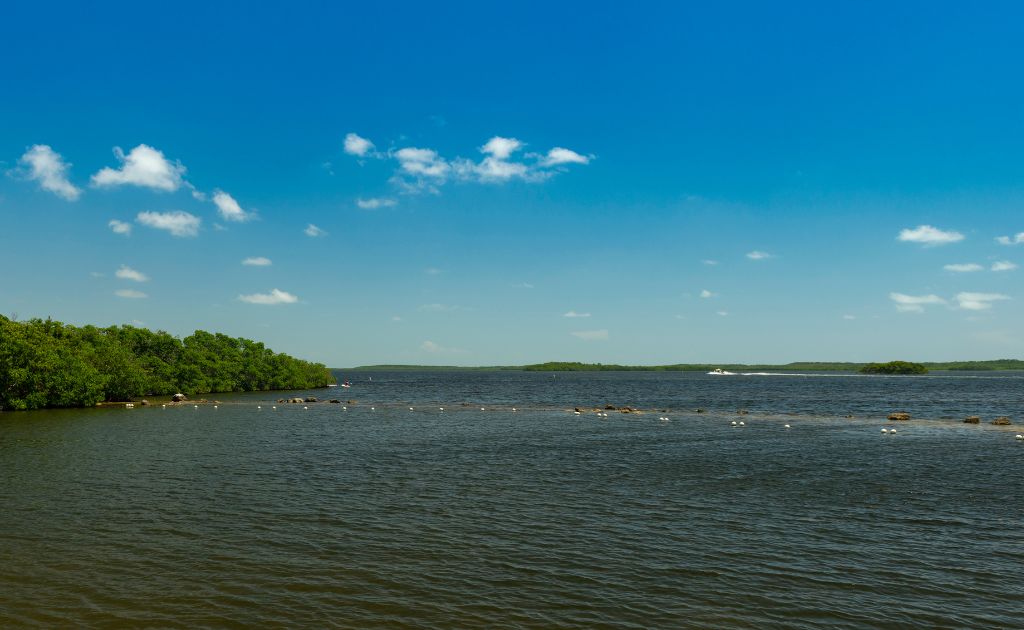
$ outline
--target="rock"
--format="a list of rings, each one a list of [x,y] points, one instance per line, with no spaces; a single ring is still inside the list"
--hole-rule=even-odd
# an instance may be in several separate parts
[[[304,402],[306,401],[302,398],[298,397],[294,397],[289,400],[289,403],[295,404],[299,404]]]
[[[977,424],[981,423],[980,422],[980,417],[978,416],[969,416],[964,419],[963,423]]]
[[[616,410],[616,407],[613,405],[608,404],[603,408],[606,410]]]
[[[750,412],[745,409],[741,409],[736,413],[739,415],[748,415],[749,413]]]
[[[181,402],[187,400],[186,396],[181,393],[177,393],[172,396],[172,402]]]
[[[579,412],[582,413],[582,411],[579,407],[575,407],[574,410],[575,412]]]
[[[348,400],[347,399],[346,404],[352,405],[357,403],[357,401],[355,400]]]
[[[1001,416],[1003,417],[998,417],[992,420],[991,423],[993,425],[1006,426],[1012,424],[1009,418],[1005,416]]]
[[[703,413],[706,411],[702,408],[697,408],[693,411],[695,411],[695,413]]]
[[[333,404],[339,404],[342,402],[338,399],[331,399],[329,402]]]
[[[306,398],[305,398],[304,402],[309,403],[314,403],[319,401],[316,397],[308,397]]]
[[[895,412],[888,415],[887,419],[891,421],[908,421],[911,419],[911,415],[906,412]]]
[[[148,400],[144,399],[143,399],[140,404],[140,405],[145,406],[149,406],[150,404]]]

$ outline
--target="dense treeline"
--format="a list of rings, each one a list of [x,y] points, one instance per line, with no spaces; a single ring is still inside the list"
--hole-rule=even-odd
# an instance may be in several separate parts
[[[922,364],[903,361],[893,361],[885,363],[873,363],[862,366],[859,371],[864,374],[908,375],[919,375],[928,373],[929,370]]]
[[[519,369],[527,371],[709,371],[716,368],[734,371],[781,370],[806,371],[858,371],[868,366],[881,365],[847,362],[796,362],[785,364],[680,364],[645,366],[635,366],[597,363],[593,364],[574,362],[549,362],[523,366]],[[973,371],[980,370],[1024,370],[1024,360],[1008,359],[998,360],[919,363],[926,370],[958,370]]]
[[[0,316],[0,410],[13,410],[59,407],[92,406],[102,401],[130,400],[136,396],[181,393],[189,394],[321,387],[336,381],[325,366],[296,359],[285,354],[278,354],[253,341],[200,331],[181,340],[165,332],[129,326],[96,327],[92,326],[77,327],[50,320],[35,319],[19,322]]]

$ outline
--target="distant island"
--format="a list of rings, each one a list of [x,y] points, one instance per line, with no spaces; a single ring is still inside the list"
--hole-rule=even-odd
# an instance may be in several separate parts
[[[596,371],[710,371],[716,368],[732,371],[757,371],[774,370],[797,371],[837,371],[860,372],[871,366],[883,366],[895,364],[903,364],[922,367],[926,370],[962,371],[1024,370],[1024,360],[1012,359],[993,360],[912,363],[897,361],[884,364],[847,362],[793,362],[785,364],[680,364],[658,365],[630,365],[572,362],[550,362],[517,366],[482,366],[476,367],[391,364],[361,366],[344,370],[336,367],[335,372],[342,371],[460,370],[485,371],[539,371],[543,372]],[[904,373],[904,372],[867,372],[865,373]]]
[[[308,362],[269,350],[261,343],[200,330],[181,340],[165,332],[130,326],[78,327],[51,320],[33,319],[21,322],[0,316],[0,410],[24,410],[51,407],[78,407],[93,406],[104,401],[128,401],[143,395],[195,394],[323,387],[336,381],[330,371],[322,364]]]
[[[876,363],[868,364],[860,368],[859,372],[865,374],[908,375],[919,375],[928,373],[929,369],[924,364],[902,361],[893,361],[886,363]]]

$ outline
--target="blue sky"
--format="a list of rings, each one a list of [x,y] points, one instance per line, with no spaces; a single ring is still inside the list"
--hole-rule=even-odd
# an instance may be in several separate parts
[[[998,358],[1024,356],[1021,268],[1024,263],[1024,87],[1018,79],[1024,56],[1024,9],[1013,3],[987,3],[978,9],[958,3],[714,3],[382,3],[371,7],[331,3],[180,3],[158,9],[126,3],[58,4],[7,7],[0,34],[8,53],[0,83],[1,312],[85,324],[137,323],[183,336],[198,328],[263,340],[274,349],[341,367],[372,363],[509,364],[556,360],[639,363]]]

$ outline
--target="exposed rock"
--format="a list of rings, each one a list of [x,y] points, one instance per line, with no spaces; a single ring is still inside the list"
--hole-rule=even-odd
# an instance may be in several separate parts
[[[306,402],[303,398],[299,397],[294,397],[289,400],[289,403],[298,404],[305,402]]]
[[[706,411],[702,408],[697,408],[693,411],[695,411],[695,413],[703,413]]]
[[[306,398],[305,398],[304,402],[309,403],[314,403],[319,401],[316,397],[308,397]]]
[[[964,419],[963,423],[977,424],[981,423],[980,422],[980,417],[978,416],[969,416]]]
[[[342,402],[338,399],[331,399],[329,402],[333,404],[339,404]]]
[[[149,406],[150,404],[148,400],[144,399],[143,399],[140,404],[140,405],[145,406]]]
[[[278,403],[286,403],[287,401],[287,400],[282,398],[277,400]]]
[[[739,415],[748,415],[749,413],[749,411],[745,409],[741,409],[737,411],[738,416]]]
[[[1005,416],[1001,416],[1003,417],[998,417],[991,421],[991,424],[995,425],[1006,426],[1012,424],[1009,418]]]
[[[613,405],[608,404],[603,408],[606,410],[616,410],[616,407]]]
[[[891,421],[908,421],[911,419],[911,415],[906,412],[895,412],[888,415],[887,419]]]
[[[356,404],[358,402],[355,400],[347,400],[346,403],[352,405],[352,404]]]
[[[180,393],[177,393],[172,396],[172,402],[181,402],[187,400],[187,398],[184,394]]]
[[[575,407],[574,410],[576,412],[582,413],[582,411],[579,407]]]

